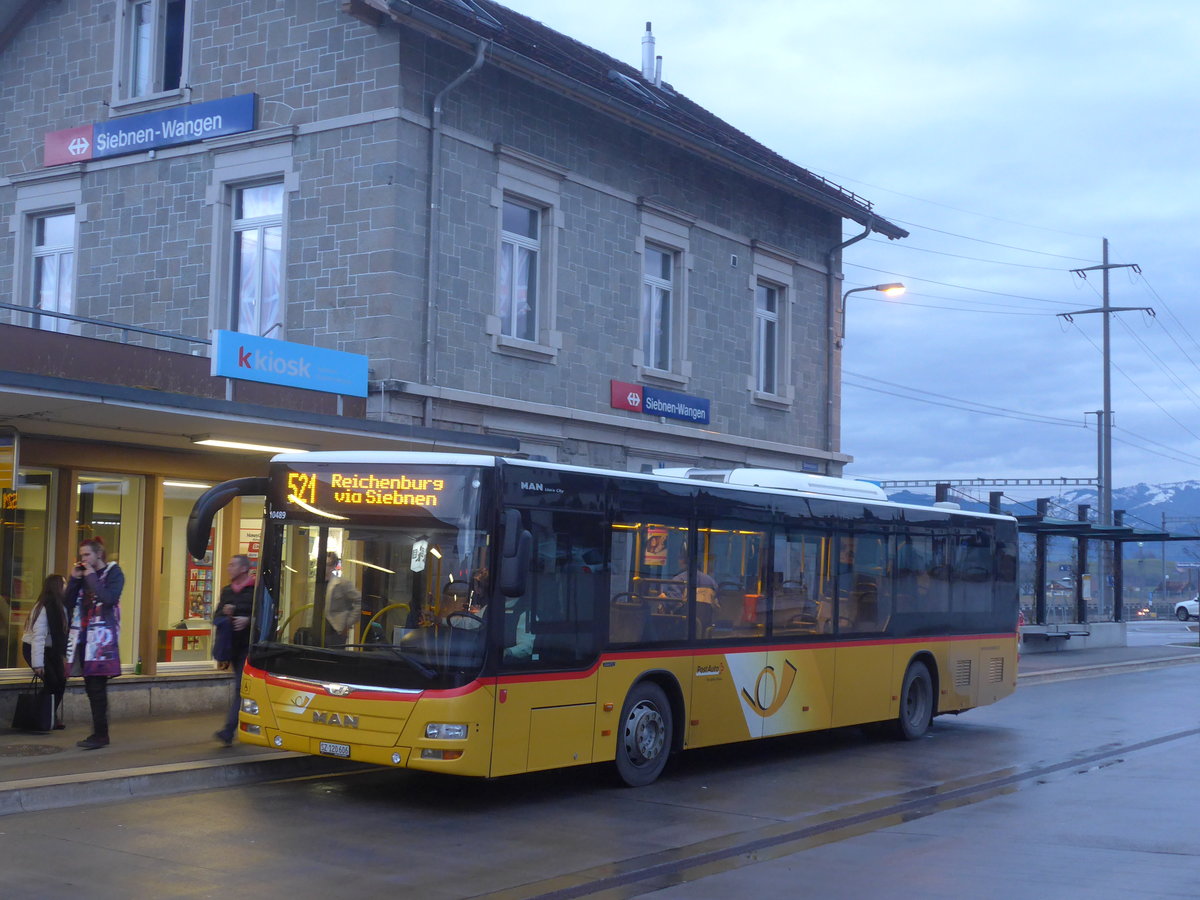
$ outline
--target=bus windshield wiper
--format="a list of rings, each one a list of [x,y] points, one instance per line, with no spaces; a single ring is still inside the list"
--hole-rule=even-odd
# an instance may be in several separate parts
[[[382,643],[348,643],[343,646],[347,649],[355,648],[360,649],[385,649],[407,664],[427,679],[431,679],[437,676],[438,672],[424,665],[390,644]]]

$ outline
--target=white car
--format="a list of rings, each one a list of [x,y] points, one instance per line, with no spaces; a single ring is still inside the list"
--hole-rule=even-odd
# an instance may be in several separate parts
[[[1175,615],[1181,621],[1186,621],[1190,618],[1200,618],[1200,597],[1193,597],[1192,599],[1178,602],[1175,606]]]

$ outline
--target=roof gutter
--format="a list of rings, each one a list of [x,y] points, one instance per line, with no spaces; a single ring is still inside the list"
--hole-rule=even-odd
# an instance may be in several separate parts
[[[755,178],[861,224],[873,223],[872,230],[891,239],[908,237],[908,231],[875,215],[871,210],[848,199],[806,184],[771,167],[751,160],[722,146],[662,120],[636,107],[588,86],[499,44],[493,43],[489,54],[492,62],[570,92],[591,104],[668,137],[678,144],[693,149],[738,169]],[[421,27],[472,47],[481,39],[478,34],[441,18],[406,0],[367,0],[374,5],[382,3],[396,22],[405,17]]]

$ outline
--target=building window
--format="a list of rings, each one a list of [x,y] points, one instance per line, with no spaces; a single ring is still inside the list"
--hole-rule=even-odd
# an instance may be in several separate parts
[[[124,100],[135,99],[178,90],[182,87],[186,44],[187,0],[124,0],[122,21],[123,25],[121,69],[118,81],[118,97]]]
[[[673,360],[672,348],[674,335],[673,309],[676,255],[672,250],[647,244],[645,248],[642,284],[641,341],[644,363],[648,368],[671,372]]]
[[[505,198],[502,205],[501,241],[498,281],[497,313],[501,322],[501,335],[528,341],[536,341],[539,310],[539,268],[541,256],[541,228],[543,210]]]
[[[234,189],[234,204],[232,267],[233,282],[232,326],[237,332],[266,336],[283,327],[282,279],[283,217],[284,183],[279,181]]]
[[[759,281],[756,286],[755,325],[756,390],[768,394],[777,394],[779,381],[778,375],[779,355],[779,319],[780,301],[782,290],[777,286]]]
[[[32,306],[48,312],[74,314],[75,250],[75,213],[71,211],[37,216],[33,221],[33,289]],[[76,330],[70,320],[49,316],[38,316],[38,327],[48,331],[71,332]]]

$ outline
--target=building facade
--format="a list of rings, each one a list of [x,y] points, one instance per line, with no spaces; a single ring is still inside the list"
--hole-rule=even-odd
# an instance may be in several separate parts
[[[487,0],[281,0],[63,0],[23,4],[0,29],[0,223],[0,443],[10,447],[0,588],[5,600],[1,666],[18,666],[21,623],[45,573],[67,569],[79,537],[102,533],[129,577],[122,650],[126,663],[165,673],[204,663],[206,645],[178,632],[203,630],[228,554],[255,551],[257,510],[246,502],[223,513],[206,566],[186,558],[181,525],[203,484],[264,471],[266,452],[201,446],[204,436],[292,449],[430,448],[531,456],[608,468],[643,470],[665,465],[753,465],[838,474],[848,457],[840,451],[837,341],[841,249],[868,233],[905,236],[860,198],[790,163],[686,99],[655,73],[652,53],[635,69]],[[262,367],[301,347],[339,353],[363,370],[342,389],[250,369],[251,345]],[[221,341],[239,360],[220,368]]]

